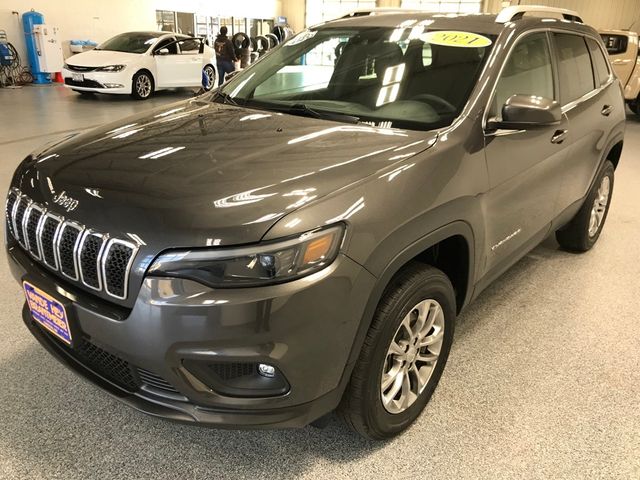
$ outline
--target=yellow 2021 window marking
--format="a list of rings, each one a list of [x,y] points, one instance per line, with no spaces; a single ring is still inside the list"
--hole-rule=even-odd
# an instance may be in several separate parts
[[[484,36],[472,32],[456,31],[431,31],[422,36],[423,40],[431,44],[456,47],[473,48],[486,47],[492,44],[492,40]]]

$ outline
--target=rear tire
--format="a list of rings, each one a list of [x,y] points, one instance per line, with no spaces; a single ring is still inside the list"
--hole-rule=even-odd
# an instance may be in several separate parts
[[[139,100],[145,100],[151,97],[154,91],[154,83],[152,75],[146,71],[139,71],[133,76],[132,81],[132,91],[131,95],[134,99]]]
[[[433,394],[444,369],[453,339],[456,310],[454,290],[447,276],[436,268],[413,262],[403,269],[389,284],[378,306],[350,380],[338,410],[338,414],[348,426],[365,438],[379,440],[393,437],[406,429],[417,419]]]
[[[614,183],[614,166],[611,161],[606,159],[582,207],[571,221],[565,226],[556,232],[556,239],[562,248],[574,252],[585,252],[591,249],[597,241],[602,231],[609,211]]]

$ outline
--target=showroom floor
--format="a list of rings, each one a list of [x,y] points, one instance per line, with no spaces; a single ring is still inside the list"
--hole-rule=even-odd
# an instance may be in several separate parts
[[[223,431],[175,424],[138,414],[83,381],[52,359],[25,330],[19,317],[23,300],[20,286],[11,279],[4,258],[0,266],[0,479],[180,478],[453,478],[640,478],[640,336],[638,330],[640,259],[640,121],[629,115],[625,150],[617,173],[615,194],[607,226],[596,248],[585,256],[561,252],[552,239],[536,249],[487,290],[460,318],[449,363],[437,391],[422,417],[407,433],[390,442],[373,444],[360,440],[334,420],[322,431],[311,427],[293,431]],[[0,90],[0,188],[5,192],[14,168],[29,151],[67,132],[107,122],[150,107],[190,97],[190,92],[166,93],[146,103],[111,97],[82,98],[58,86]]]

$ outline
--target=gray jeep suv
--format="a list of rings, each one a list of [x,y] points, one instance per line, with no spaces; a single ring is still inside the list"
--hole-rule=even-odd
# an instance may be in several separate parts
[[[562,247],[583,253],[596,243],[605,222],[622,147],[625,116],[620,84],[611,71],[600,36],[571,11],[512,6],[498,15],[447,16],[414,12],[351,16],[306,30],[233,78],[219,90],[80,134],[28,156],[16,170],[6,204],[7,251],[13,273],[26,292],[23,322],[44,347],[64,364],[138,410],[169,419],[232,427],[290,427],[311,424],[335,409],[360,434],[380,440],[403,431],[418,417],[436,388],[452,345],[456,315],[492,281],[553,231]]]

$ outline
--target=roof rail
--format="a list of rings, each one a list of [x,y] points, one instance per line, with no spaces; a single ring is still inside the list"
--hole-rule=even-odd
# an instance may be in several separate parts
[[[348,18],[366,16],[370,16],[379,14],[396,13],[419,13],[425,12],[425,10],[407,9],[398,8],[392,7],[376,7],[378,8],[363,9],[355,10],[339,18]]]
[[[537,12],[542,13],[552,13],[561,15],[565,20],[584,23],[579,13],[568,9],[534,5],[519,5],[517,6],[513,6],[507,7],[500,11],[496,18],[496,23],[505,23],[519,19],[523,17],[525,13]]]

